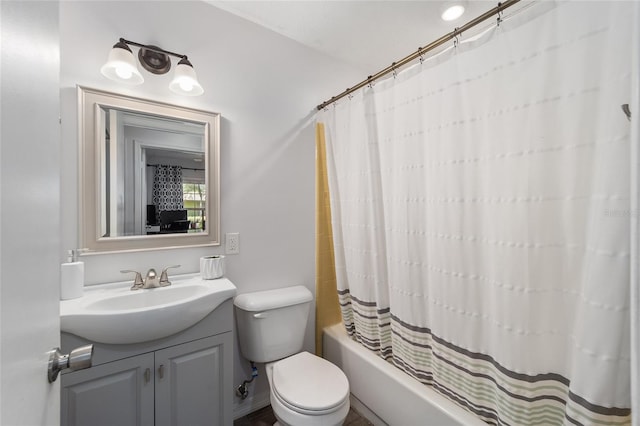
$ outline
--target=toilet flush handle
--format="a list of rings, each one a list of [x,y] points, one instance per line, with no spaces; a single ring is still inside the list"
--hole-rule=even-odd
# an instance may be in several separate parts
[[[265,312],[259,312],[261,313],[257,313],[253,314],[253,317],[257,319],[266,319],[268,316],[269,315]]]

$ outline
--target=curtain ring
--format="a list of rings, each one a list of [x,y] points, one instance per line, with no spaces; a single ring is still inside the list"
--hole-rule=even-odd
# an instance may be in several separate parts
[[[423,64],[425,59],[424,60],[424,56],[422,52],[422,47],[420,47],[418,48],[419,58],[420,64]]]
[[[502,17],[503,16],[502,3],[500,2],[498,2],[497,21],[496,25],[498,28],[503,20]]]
[[[454,30],[455,37],[454,35],[453,39],[454,37],[454,48],[458,48],[457,47],[459,43],[459,34],[457,33],[459,29],[457,26]]]
[[[351,93],[350,92],[347,96],[347,97],[350,101],[353,97],[353,94]],[[345,89],[345,91],[349,91],[350,89],[349,87]]]
[[[395,68],[396,62],[394,62],[390,65],[392,66],[392,74],[394,79],[398,78],[397,77],[397,69]]]

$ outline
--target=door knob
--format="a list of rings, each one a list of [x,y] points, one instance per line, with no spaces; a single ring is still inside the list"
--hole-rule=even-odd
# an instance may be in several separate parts
[[[65,369],[78,370],[89,368],[92,364],[93,349],[93,344],[83,346],[73,350],[68,354],[62,354],[59,347],[49,351],[48,374],[48,381],[51,383],[57,379],[59,372]]]

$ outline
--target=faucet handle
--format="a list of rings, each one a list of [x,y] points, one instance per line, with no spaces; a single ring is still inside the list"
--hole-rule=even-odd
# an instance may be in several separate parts
[[[182,265],[172,265],[174,266],[169,266],[163,269],[161,273],[160,280],[160,286],[166,286],[171,285],[171,283],[168,278],[168,275],[167,270],[173,268],[178,268]]]
[[[134,282],[131,288],[131,290],[136,290],[142,288],[144,284],[144,282],[142,278],[141,273],[134,270],[122,270],[119,272],[124,273],[134,273],[136,274],[134,280]]]

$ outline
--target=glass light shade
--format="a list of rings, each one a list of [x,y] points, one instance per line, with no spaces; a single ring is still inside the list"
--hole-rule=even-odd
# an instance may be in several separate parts
[[[137,67],[134,56],[130,50],[115,46],[114,46],[109,53],[108,60],[101,68],[101,73],[106,77],[112,80],[131,85],[138,85],[143,83],[144,79]]]
[[[169,85],[170,90],[178,94],[190,96],[196,96],[201,95],[205,92],[197,79],[196,73],[190,63],[183,59],[176,66],[174,78]]]
[[[459,18],[464,13],[465,9],[464,4],[450,4],[442,13],[441,18],[446,21],[451,21]]]

